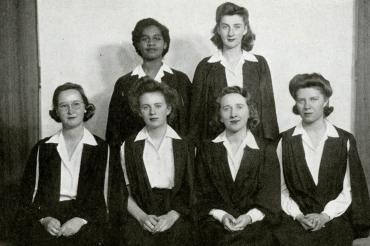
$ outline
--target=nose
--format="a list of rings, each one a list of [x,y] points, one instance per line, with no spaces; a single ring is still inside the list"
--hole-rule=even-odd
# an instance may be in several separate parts
[[[153,107],[151,107],[149,111],[150,116],[151,115],[155,115],[155,108]]]
[[[232,108],[230,110],[230,117],[232,118],[236,117],[237,113],[236,115],[236,109]]]
[[[147,42],[148,47],[149,46],[151,46],[155,43],[154,42],[152,38],[149,38]]]
[[[305,101],[304,104],[304,109],[309,109],[311,106],[309,102],[310,101]]]
[[[231,27],[230,26],[228,33],[229,36],[233,36],[234,34],[234,29]]]
[[[67,113],[70,114],[71,114],[73,109],[72,110],[72,105],[69,104],[67,107]]]

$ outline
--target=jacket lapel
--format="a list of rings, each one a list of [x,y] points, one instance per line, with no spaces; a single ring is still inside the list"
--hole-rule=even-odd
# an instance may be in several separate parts
[[[91,179],[95,172],[93,171],[97,168],[95,164],[96,155],[98,151],[98,147],[85,144],[84,143],[81,159],[79,178],[78,184],[77,195],[77,200],[83,199],[93,187],[90,187],[93,183],[88,180]]]
[[[184,171],[187,159],[184,159],[188,157],[183,155],[184,152],[186,151],[186,147],[182,140],[177,139],[173,139],[172,141],[173,145],[174,165],[175,173],[174,178],[174,182],[173,195],[175,195],[181,187],[184,174]]]

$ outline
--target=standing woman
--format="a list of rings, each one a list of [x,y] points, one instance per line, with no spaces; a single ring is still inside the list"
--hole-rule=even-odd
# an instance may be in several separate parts
[[[332,89],[328,80],[318,73],[311,74],[298,74],[290,81],[289,88],[291,96],[295,99],[294,113],[299,114],[302,120],[297,126],[284,132],[278,146],[277,150],[282,169],[281,187],[282,207],[284,213],[282,223],[277,229],[276,233],[281,245],[305,245],[316,246],[322,245],[351,246],[354,238],[368,233],[370,222],[370,207],[368,191],[365,178],[356,148],[356,142],[353,135],[331,124],[326,118],[333,110],[333,107],[329,107],[329,99],[332,94]]]
[[[84,122],[88,120],[94,115],[95,107],[88,100],[81,85],[70,83],[66,83],[56,88],[53,97],[53,108],[50,112],[50,116],[56,121],[62,123],[62,129],[52,136],[39,141],[33,148],[24,175],[21,186],[22,201],[19,220],[24,231],[17,237],[25,239],[26,245],[97,245],[102,242],[103,234],[107,232],[107,210],[109,163],[109,146],[100,138],[91,134],[84,126]],[[119,180],[115,180],[116,185],[119,185]]]
[[[264,57],[250,53],[253,47],[255,36],[250,28],[248,12],[245,8],[229,2],[226,2],[218,7],[216,11],[216,25],[213,31],[214,35],[211,40],[216,45],[218,49],[217,53],[209,57],[203,59],[197,66],[194,76],[191,104],[190,121],[191,128],[190,132],[190,136],[197,142],[202,139],[214,139],[220,132],[214,131],[209,124],[216,110],[215,100],[223,88],[227,86],[238,86],[246,90],[252,97],[256,103],[257,109],[259,113],[260,123],[253,131],[256,136],[270,140],[277,139],[279,132],[276,116],[274,99],[270,71],[267,63]]]
[[[138,133],[128,138],[121,147],[121,159],[129,194],[128,204],[127,208],[129,213],[124,236],[127,245],[192,245],[191,217],[192,175],[192,155],[194,151],[167,123],[167,118],[173,118],[178,98],[175,91],[164,84],[159,83],[148,77],[144,77],[138,81],[136,86],[130,92],[130,104],[133,111],[142,117],[146,126]]]
[[[171,68],[163,62],[163,58],[168,51],[170,46],[170,38],[168,28],[152,18],[147,18],[139,21],[132,32],[132,41],[138,55],[143,59],[143,63],[135,68],[133,71],[119,78],[115,85],[110,103],[106,134],[107,141],[113,148],[120,147],[127,137],[141,130],[145,125],[141,117],[134,113],[129,106],[128,93],[131,87],[136,84],[138,79],[143,77],[148,76],[157,81],[164,83],[175,90],[179,96],[179,105],[176,111],[176,117],[170,125],[178,132],[183,135],[187,134],[188,124],[188,116],[191,87],[191,83],[186,74]]]
[[[258,113],[252,101],[246,91],[236,86],[224,88],[217,100],[217,111],[215,122],[222,123],[226,129],[212,141],[206,141],[201,145],[196,157],[196,193],[198,224],[200,228],[200,234],[205,245],[275,245],[272,236],[271,226],[278,222],[280,213],[279,166],[274,147],[265,140],[254,136],[251,131],[258,123]]]

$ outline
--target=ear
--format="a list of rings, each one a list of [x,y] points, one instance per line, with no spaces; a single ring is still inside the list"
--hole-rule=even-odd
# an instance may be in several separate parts
[[[164,49],[167,49],[168,46],[167,42],[164,42]]]
[[[167,106],[167,110],[166,115],[168,116],[172,111],[172,107],[171,106]]]
[[[246,33],[247,35],[248,29],[248,27],[245,23],[244,26],[243,37]]]

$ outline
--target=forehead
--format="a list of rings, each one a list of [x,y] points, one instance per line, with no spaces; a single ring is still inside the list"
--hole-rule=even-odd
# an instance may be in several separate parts
[[[58,98],[58,102],[70,101],[77,100],[82,100],[82,97],[79,91],[75,89],[67,89],[69,90],[65,90],[59,93]]]
[[[298,98],[309,97],[320,96],[324,96],[322,88],[318,86],[313,86],[311,87],[301,88],[296,91],[296,97]]]
[[[161,31],[160,31],[159,27],[158,27],[154,25],[150,25],[150,26],[145,27],[142,32],[142,36],[147,36],[158,35],[162,35]]]
[[[220,24],[244,24],[244,20],[242,16],[238,15],[234,14],[236,15],[226,15],[222,16],[221,21],[220,19]]]
[[[164,103],[166,102],[163,93],[158,91],[154,91],[156,92],[147,92],[143,94],[139,97],[139,102],[141,105],[144,104]]]
[[[246,104],[246,98],[241,95],[237,93],[230,93],[232,94],[227,94],[222,97],[220,102],[221,106],[231,105],[238,104]]]

